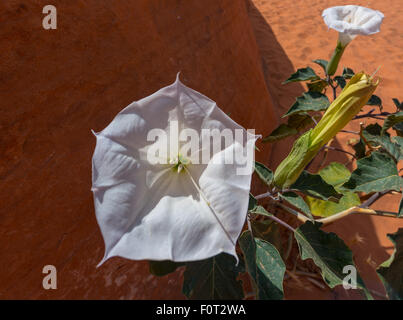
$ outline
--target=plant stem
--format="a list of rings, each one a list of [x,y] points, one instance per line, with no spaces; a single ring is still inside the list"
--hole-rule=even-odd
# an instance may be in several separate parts
[[[255,199],[259,200],[260,199],[272,196],[272,193],[271,192],[268,192],[255,196]]]
[[[369,214],[376,214],[376,212],[375,211],[371,209],[366,209],[357,207],[353,207],[328,217],[316,220],[315,221],[325,224],[327,224],[335,221],[354,213]]]
[[[333,85],[333,81],[329,75],[327,75],[327,79],[326,80],[329,85],[332,89],[333,95],[333,99],[334,101],[337,97],[336,88],[337,90],[337,85],[335,86]]]
[[[273,215],[269,215],[271,216],[266,216],[269,218],[285,227],[293,232],[297,231],[293,228],[293,227],[289,225],[285,222],[278,218]]]
[[[363,203],[359,206],[362,208],[368,207],[374,203],[376,201],[389,192],[390,191],[385,191],[381,192],[377,192],[374,194],[368,199]]]
[[[386,191],[377,193],[372,196],[360,206],[356,206],[340,212],[328,217],[314,220],[315,222],[319,222],[323,224],[327,224],[335,221],[347,216],[351,214],[364,214],[380,216],[398,218],[396,214],[391,212],[379,211],[367,208],[366,208],[388,192]],[[286,211],[296,216],[300,221],[304,223],[310,219],[291,208],[280,203],[275,204],[280,207]]]
[[[342,129],[344,130],[340,130],[340,132],[354,134],[359,135],[359,132],[347,130]]]
[[[369,117],[369,118],[373,118],[383,120],[385,119],[382,117],[386,117],[390,115],[392,113],[386,112],[382,112],[375,114],[373,114],[373,111],[376,109],[373,109],[371,110],[365,114],[355,116],[353,119],[354,120]]]
[[[305,222],[309,220],[311,220],[310,219],[306,217],[306,216],[291,208],[285,205],[280,203],[276,203],[276,205],[280,207],[286,211],[296,216],[300,221]]]
[[[340,60],[347,45],[345,45],[343,46],[339,40],[337,44],[337,45],[330,60],[329,61],[326,70],[326,74],[330,76],[332,76],[334,75],[336,71]]]
[[[247,223],[248,229],[250,233],[252,238],[254,237],[253,234],[251,223],[250,219],[250,215],[248,212],[247,217]]]
[[[344,150],[336,147],[326,146],[323,148],[336,151],[345,153],[353,157],[353,158],[357,158],[356,157],[354,154]]]
[[[353,118],[352,120],[355,120],[363,118],[371,118],[379,120],[385,120],[385,118],[378,114],[373,115],[369,114],[364,114],[366,115],[359,115]]]

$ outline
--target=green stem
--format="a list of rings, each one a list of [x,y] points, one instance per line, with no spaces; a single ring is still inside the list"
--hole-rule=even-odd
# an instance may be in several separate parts
[[[330,60],[327,66],[326,71],[327,75],[331,76],[335,74],[336,71],[340,60],[342,56],[347,45],[343,46],[340,42],[338,42],[336,47]]]

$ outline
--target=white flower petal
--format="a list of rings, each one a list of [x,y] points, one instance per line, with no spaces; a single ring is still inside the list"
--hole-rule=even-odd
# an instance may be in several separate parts
[[[158,91],[150,96],[133,103],[121,111],[104,130],[96,134],[97,142],[93,157],[93,187],[96,216],[105,242],[105,255],[101,263],[113,256],[119,256],[135,260],[157,260],[190,261],[205,259],[223,252],[236,256],[235,244],[245,222],[247,211],[252,170],[242,174],[237,170],[244,168],[242,163],[224,164],[226,157],[234,153],[243,155],[248,152],[253,155],[256,136],[248,133],[217,107],[214,101],[185,86],[177,79],[175,83]],[[147,134],[151,129],[173,130],[172,125],[176,120],[179,124],[179,130],[186,128],[196,130],[201,138],[201,130],[215,128],[232,130],[241,129],[244,133],[243,140],[224,147],[224,142],[219,141],[221,149],[217,151],[211,144],[212,158],[208,164],[190,164],[176,171],[171,168],[172,164],[153,164],[146,159],[147,151],[158,142],[147,141]],[[251,168],[254,160],[250,157],[245,161]],[[192,154],[191,158],[201,155]],[[201,148],[195,153],[201,153]]]
[[[376,33],[380,31],[380,26],[384,17],[384,15],[379,11],[355,5],[347,5],[345,6],[338,6],[325,9],[322,14],[324,21],[328,27],[337,30],[338,32],[345,33],[351,36],[358,35],[368,35]]]

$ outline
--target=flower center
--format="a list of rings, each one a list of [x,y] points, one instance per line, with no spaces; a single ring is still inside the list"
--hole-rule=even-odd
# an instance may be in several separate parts
[[[174,166],[172,166],[172,170],[175,172],[180,173],[187,165],[191,163],[190,159],[187,158],[179,154],[178,155],[178,156],[169,160],[169,163]]]

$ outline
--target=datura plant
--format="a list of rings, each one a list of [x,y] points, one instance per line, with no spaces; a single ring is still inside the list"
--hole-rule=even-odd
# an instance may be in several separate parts
[[[341,74],[334,76],[345,47],[356,36],[377,33],[384,15],[378,11],[351,5],[325,9],[323,15],[326,24],[339,32],[338,45],[330,61],[319,59],[314,61],[319,70],[308,67],[299,69],[284,82],[306,82],[307,89],[282,117],[287,120],[264,138],[262,142],[271,143],[295,136],[295,141],[288,155],[273,172],[267,165],[254,160],[254,152],[264,153],[254,146],[260,136],[236,123],[218,107],[214,101],[186,86],[179,80],[149,96],[131,104],[120,112],[105,129],[95,134],[96,146],[93,157],[92,182],[96,215],[105,243],[105,254],[99,265],[116,256],[134,260],[148,260],[151,274],[162,277],[179,269],[183,270],[183,292],[189,299],[284,299],[284,284],[310,285],[356,291],[368,299],[380,298],[403,299],[403,229],[394,230],[388,235],[395,248],[393,255],[375,270],[385,288],[384,293],[367,288],[357,269],[352,251],[336,234],[324,231],[323,226],[350,215],[376,215],[397,219],[403,217],[403,200],[395,212],[382,211],[371,208],[372,204],[388,193],[395,196],[402,193],[402,178],[397,167],[403,158],[403,103],[394,97],[395,112],[384,111],[382,100],[373,93],[382,82],[373,70],[356,72],[345,66]],[[327,157],[333,151],[348,158],[347,162],[328,162]],[[342,135],[348,135],[348,145],[336,147],[331,144]],[[255,190],[263,191],[255,196],[250,193],[252,180]],[[366,241],[358,237],[355,242]]]
[[[295,182],[303,170],[316,155],[320,149],[332,139],[340,130],[344,128],[369,100],[378,85],[378,81],[374,83],[371,77],[363,73],[358,73],[352,77],[341,93],[332,103],[327,109],[321,119],[314,128],[308,131],[299,138],[295,143],[293,148],[287,158],[283,160],[275,172],[274,177],[274,184],[278,187],[283,188],[288,187]]]

